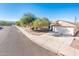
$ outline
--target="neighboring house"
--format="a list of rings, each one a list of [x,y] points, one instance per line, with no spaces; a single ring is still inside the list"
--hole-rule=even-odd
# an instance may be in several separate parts
[[[78,27],[79,29],[78,25],[77,25],[74,23],[66,21],[59,20],[53,23],[51,23],[50,28],[53,32],[59,33],[61,35],[65,35],[76,36],[79,30]]]

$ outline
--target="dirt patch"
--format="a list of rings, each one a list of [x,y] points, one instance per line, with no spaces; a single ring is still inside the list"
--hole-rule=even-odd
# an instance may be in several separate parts
[[[73,40],[71,44],[71,47],[79,49],[79,40]]]
[[[36,36],[42,35],[46,33],[48,32],[42,32],[44,31],[40,32],[42,31],[34,31],[30,29],[27,29],[26,27],[26,31],[34,35],[38,35]]]

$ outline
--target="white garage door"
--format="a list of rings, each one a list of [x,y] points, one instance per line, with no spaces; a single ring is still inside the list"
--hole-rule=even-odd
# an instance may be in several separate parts
[[[70,27],[71,28],[67,27],[54,27],[54,31],[59,33],[62,34],[70,35],[74,35],[74,28]]]

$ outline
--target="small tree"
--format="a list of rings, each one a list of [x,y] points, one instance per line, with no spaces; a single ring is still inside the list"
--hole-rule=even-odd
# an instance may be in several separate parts
[[[28,14],[24,14],[22,18],[20,19],[22,27],[23,26],[29,25],[27,26],[31,27],[32,23],[36,18],[35,16],[30,13],[26,13]]]

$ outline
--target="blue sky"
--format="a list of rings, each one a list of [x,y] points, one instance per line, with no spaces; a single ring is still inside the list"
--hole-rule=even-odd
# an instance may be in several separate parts
[[[39,3],[41,4],[37,3],[5,3],[7,4],[3,3],[0,3],[0,20],[6,20],[11,21],[15,21],[20,19],[24,13],[28,13],[29,12],[33,14],[38,17],[46,17],[50,19],[48,20],[61,20],[74,21],[75,16],[76,16],[78,20],[79,18],[79,4],[75,3],[76,4],[71,3],[73,4],[70,3],[70,4],[65,3],[67,4],[63,3],[64,4],[60,3],[59,4],[57,3],[50,3],[52,4],[48,3]]]

